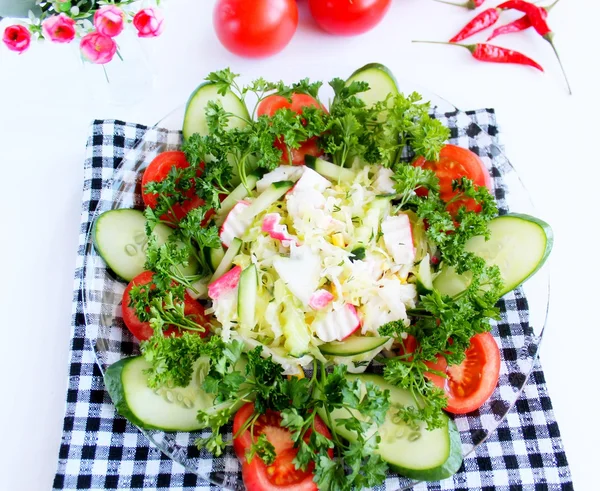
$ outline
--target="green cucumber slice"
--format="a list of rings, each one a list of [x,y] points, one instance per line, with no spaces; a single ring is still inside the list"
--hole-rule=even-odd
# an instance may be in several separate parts
[[[455,423],[444,415],[444,425],[440,428],[428,432],[425,424],[420,424],[419,430],[415,431],[401,421],[397,423],[396,412],[399,407],[415,405],[413,396],[407,391],[394,386],[386,382],[382,376],[371,374],[347,374],[346,377],[351,381],[358,380],[363,383],[371,382],[382,389],[390,391],[391,407],[386,416],[385,422],[378,428],[373,428],[382,439],[376,452],[388,463],[391,468],[400,474],[412,479],[428,481],[437,481],[451,476],[457,472],[463,461],[460,437]],[[356,441],[356,433],[347,429],[342,425],[335,425],[337,434],[350,441]],[[332,420],[348,418],[347,411],[340,409],[335,409],[331,414]],[[328,421],[327,416],[322,408],[317,411],[324,421]]]
[[[309,155],[305,155],[305,165],[310,168],[311,168],[327,179],[338,182],[350,183],[355,180],[355,173],[348,169],[339,166],[333,163],[324,160],[320,158]]]
[[[148,239],[145,231],[146,219],[140,210],[130,209],[117,209],[104,212],[94,222],[92,233],[94,247],[110,268],[123,280],[129,281],[144,271],[144,265],[146,261],[146,250]],[[165,243],[173,232],[168,226],[158,223],[153,231],[159,246]],[[190,258],[189,265],[182,270],[185,275],[194,275],[197,269],[197,263],[194,258]]]
[[[342,341],[334,341],[323,344],[319,346],[319,350],[325,355],[338,356],[352,356],[369,352],[380,347],[388,341],[388,337],[351,336]]]
[[[234,206],[248,196],[250,191],[254,190],[258,181],[260,178],[255,174],[249,174],[246,178],[247,187],[241,182],[221,203],[221,205],[215,216],[215,222],[217,226],[221,226],[225,220],[228,214]]]
[[[220,103],[225,111],[232,114],[227,125],[229,129],[244,127],[250,118],[248,111],[245,105],[236,95],[228,90],[224,96],[218,93],[219,88],[217,84],[206,82],[197,87],[188,100],[185,112],[183,126],[183,136],[186,140],[192,135],[197,133],[204,137],[209,134],[208,126],[206,118],[206,110],[208,102],[212,101]]]
[[[285,195],[285,193],[293,187],[294,182],[290,181],[279,181],[274,183],[273,183],[264,191],[240,214],[239,221],[242,223],[246,223],[251,224],[255,217],[256,217]]]
[[[357,94],[357,98],[361,99],[368,107],[373,105],[377,102],[385,100],[389,94],[398,94],[398,89],[396,80],[391,71],[384,65],[377,63],[370,63],[355,71],[349,78],[346,83],[347,86],[355,81],[368,83],[370,88],[365,92]]]
[[[208,248],[208,259],[211,266],[213,272],[217,269],[222,260],[225,255],[225,251],[221,245],[216,248]]]
[[[219,278],[224,274],[231,269],[232,264],[235,257],[239,252],[243,243],[239,238],[234,238],[230,246],[227,250],[222,260],[216,269],[214,273],[209,282],[209,284]]]
[[[150,364],[141,356],[122,359],[109,367],[105,372],[104,379],[107,390],[119,414],[141,428],[168,431],[191,431],[202,429],[196,418],[198,410],[205,410],[213,407],[214,395],[209,395],[201,389],[202,382],[208,368],[208,364],[199,359],[198,366],[188,387],[169,389],[161,389],[155,391],[147,386],[148,377],[144,371],[150,368]]]
[[[417,292],[422,295],[429,293],[433,290],[433,277],[431,269],[430,259],[430,255],[426,254],[419,264],[416,272],[417,286]]]
[[[282,322],[281,327],[286,340],[284,344],[285,348],[292,357],[300,358],[309,352],[309,346],[311,338],[304,316],[303,312],[291,303],[287,303],[281,315]]]
[[[206,393],[202,388],[204,378],[208,372],[209,364],[208,358],[200,358],[196,363],[192,379],[186,387],[152,389],[147,386],[148,378],[146,372],[151,366],[142,356],[123,358],[106,369],[104,376],[105,386],[119,414],[143,429],[156,429],[164,431],[194,431],[202,429],[197,419],[198,410],[211,413],[232,407],[228,403],[214,405],[214,395]],[[242,357],[235,369],[243,373],[247,360]],[[243,404],[240,402],[232,408],[234,412]]]
[[[252,264],[243,270],[240,276],[238,291],[238,301],[237,305],[239,322],[241,328],[250,330],[254,328],[256,324],[256,307],[258,292],[258,277],[256,264]]]
[[[475,237],[466,242],[465,249],[478,255],[484,259],[488,265],[497,265],[504,281],[504,287],[502,295],[514,289],[524,282],[542,267],[551,252],[553,244],[553,233],[551,227],[545,222],[532,216],[521,214],[508,214],[496,218],[489,222],[490,238],[487,242],[482,236]],[[433,286],[442,294],[454,296],[463,291],[470,285],[471,277],[469,272],[459,275],[453,267],[443,267],[440,273],[433,282]]]

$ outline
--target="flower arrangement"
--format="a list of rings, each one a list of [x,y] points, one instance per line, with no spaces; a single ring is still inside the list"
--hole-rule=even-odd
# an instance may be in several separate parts
[[[109,63],[118,52],[118,45],[115,39],[124,29],[127,24],[132,24],[140,38],[158,37],[164,29],[164,18],[160,10],[154,6],[143,6],[149,2],[134,0],[35,0],[37,15],[30,9],[28,21],[11,25],[5,28],[1,39],[10,51],[22,53],[28,49],[33,38],[58,43],[69,43],[78,38],[82,57],[91,63],[102,64]],[[153,4],[157,6],[160,0],[154,0]]]

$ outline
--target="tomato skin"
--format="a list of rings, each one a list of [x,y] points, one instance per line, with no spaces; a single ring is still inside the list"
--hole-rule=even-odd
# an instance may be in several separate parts
[[[315,98],[307,94],[293,93],[291,96],[291,101],[285,97],[278,95],[272,95],[267,97],[261,101],[257,109],[258,116],[266,115],[273,118],[278,109],[287,108],[300,115],[304,107],[315,107],[327,112],[326,108],[321,105]]]
[[[436,162],[426,161],[424,157],[419,157],[413,162],[414,166],[434,171],[440,182],[440,196],[443,201],[449,202],[459,191],[452,191],[452,181],[461,177],[466,177],[474,182],[474,186],[485,186],[492,192],[492,184],[490,175],[481,159],[473,151],[454,145],[448,144],[443,147],[440,153],[440,159]],[[462,205],[469,211],[481,212],[481,206],[474,199],[459,199],[447,205],[447,210],[454,216]],[[417,189],[416,193],[421,196],[428,194],[426,189]]]
[[[309,95],[294,93],[291,97],[291,101],[284,97],[279,95],[272,95],[262,100],[257,109],[257,116],[267,115],[272,118],[278,110],[286,108],[298,114],[302,113],[304,107],[314,107],[319,108],[325,112],[328,111],[318,101]],[[313,137],[301,143],[299,148],[291,148],[291,161],[286,145],[281,139],[277,139],[274,144],[275,147],[282,151],[281,164],[286,165],[291,163],[291,165],[304,165],[304,159],[305,155],[310,155],[316,157],[323,155],[323,151],[318,146],[316,137]]]
[[[130,291],[135,286],[145,285],[151,282],[154,273],[150,271],[144,271],[133,279],[126,288],[123,295],[122,306],[122,314],[124,323],[129,330],[140,342],[149,339],[153,334],[153,330],[149,322],[142,322],[137,316],[134,308],[130,306]],[[194,299],[186,292],[184,298],[184,315],[192,317],[194,321],[204,326],[208,326],[208,321],[202,305]],[[171,326],[164,331],[165,336],[169,336],[173,334],[176,336],[181,336],[181,330]],[[198,334],[202,337],[208,336],[208,328],[204,331]]]
[[[293,165],[304,165],[306,155],[310,155],[316,157],[323,155],[323,151],[318,146],[316,136],[301,143],[299,148],[291,148],[291,162],[286,145],[281,141],[279,139],[275,141],[274,146],[282,151],[281,164],[286,165],[290,164]]]
[[[167,151],[159,154],[155,157],[145,170],[142,179],[142,198],[145,205],[154,208],[157,206],[158,195],[144,192],[147,184],[151,182],[159,182],[165,179],[168,175],[172,167],[183,169],[189,167],[184,151]]]
[[[218,38],[225,48],[237,55],[247,57],[265,57],[278,53],[288,44],[297,29],[298,21],[298,10],[295,0],[217,0],[213,14],[213,24]]]
[[[377,25],[383,18],[389,9],[392,0],[309,0],[309,5],[310,11],[317,24],[324,30],[332,34],[339,35],[348,36],[360,34],[368,31]]]
[[[501,360],[499,348],[491,333],[485,332],[473,336],[470,347],[466,350],[466,357],[462,364],[448,366],[444,358],[440,356],[437,364],[431,367],[446,372],[447,378],[427,374],[428,378],[444,391],[448,397],[447,411],[454,414],[466,414],[479,408],[487,401],[494,391],[498,382]]]
[[[293,461],[297,452],[293,445],[289,430],[280,427],[281,417],[279,413],[269,410],[258,418],[254,426],[255,432],[253,437],[257,438],[259,434],[264,432],[275,448],[276,454],[276,459],[272,466],[268,466],[256,455],[249,464],[246,459],[246,454],[252,443],[253,439],[248,429],[234,439],[233,444],[236,455],[242,464],[242,473],[245,486],[248,491],[278,491],[282,490],[297,491],[316,491],[317,487],[313,480],[314,462],[304,471],[295,469]],[[233,435],[238,434],[243,425],[252,415],[254,411],[254,403],[247,403],[239,409],[234,418],[233,429]],[[315,430],[331,440],[331,435],[328,429],[319,416],[315,416]],[[309,440],[310,432],[306,432],[305,441]],[[332,450],[328,453],[333,456]]]
[[[160,182],[166,178],[173,167],[180,169],[190,167],[184,152],[178,151],[169,151],[158,154],[145,170],[142,179],[142,198],[145,205],[155,209],[158,203],[158,195],[144,192],[148,183],[153,182]],[[186,216],[188,212],[203,205],[205,202],[196,195],[194,189],[190,189],[186,193],[187,200],[181,204],[177,203],[173,206],[173,210],[174,218],[166,214],[161,217],[165,221],[177,222]]]

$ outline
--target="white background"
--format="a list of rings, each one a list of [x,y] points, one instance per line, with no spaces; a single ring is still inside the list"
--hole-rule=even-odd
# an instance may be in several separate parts
[[[597,479],[598,412],[597,357],[599,341],[598,234],[599,121],[598,82],[600,41],[596,24],[600,18],[600,3],[595,0],[562,0],[549,17],[574,92],[569,96],[550,46],[530,31],[497,39],[498,44],[523,51],[546,67],[545,75],[527,67],[477,63],[465,49],[411,44],[412,39],[446,40],[474,15],[469,11],[424,0],[395,0],[388,15],[375,31],[353,38],[332,37],[320,32],[303,10],[298,32],[288,47],[277,56],[259,61],[238,58],[222,49],[214,34],[211,21],[213,0],[180,0],[164,2],[168,25],[162,38],[141,41],[154,69],[154,91],[136,105],[114,106],[92,96],[95,86],[89,82],[72,46],[36,45],[20,57],[0,46],[0,193],[2,233],[0,237],[2,279],[0,289],[2,339],[0,343],[0,379],[3,394],[0,415],[3,426],[0,443],[0,490],[49,490],[56,466],[66,391],[74,263],[79,226],[83,160],[88,127],[93,118],[117,118],[149,125],[183,102],[208,71],[227,66],[244,75],[291,81],[308,76],[326,81],[335,76],[347,77],[351,70],[373,60],[386,64],[399,76],[431,89],[464,109],[495,107],[508,155],[530,191],[540,216],[552,224],[556,237],[551,263],[553,281],[550,318],[541,350],[541,358],[577,489],[592,489]]]

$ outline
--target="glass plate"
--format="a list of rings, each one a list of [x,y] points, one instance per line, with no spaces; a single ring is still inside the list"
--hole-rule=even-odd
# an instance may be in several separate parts
[[[501,302],[502,319],[493,325],[492,332],[500,347],[502,360],[499,384],[492,396],[478,411],[454,418],[461,435],[463,455],[468,455],[495,430],[518,399],[536,360],[545,324],[549,301],[549,279],[547,268],[543,268],[522,287],[506,295]],[[91,236],[87,236],[83,284],[83,302],[87,335],[92,343],[97,362],[102,372],[111,364],[124,357],[139,353],[137,342],[124,326],[121,315],[121,299],[126,284],[117,279],[94,249]],[[138,145],[127,153],[113,177],[105,186],[102,194],[113,198],[101,200],[94,214],[94,218],[108,209],[143,207],[139,187],[141,172],[158,153],[178,148],[181,138],[180,130],[182,126],[184,106],[174,110],[148,131]],[[160,450],[190,471],[222,488],[236,490],[244,490],[237,458],[230,447],[222,458],[215,459],[207,452],[197,450],[193,441],[200,435],[206,436],[206,432],[184,433],[171,433],[139,429]],[[509,211],[536,215],[528,193],[514,169],[499,146],[491,143],[491,151],[495,164],[503,174],[505,198]],[[399,86],[404,93],[418,91],[435,106],[437,112],[454,112],[457,108],[440,97],[407,81],[400,81]],[[386,489],[407,489],[416,483],[408,479],[391,474],[386,481]],[[487,166],[491,166],[490,158],[482,157]],[[522,310],[529,303],[529,313]]]

